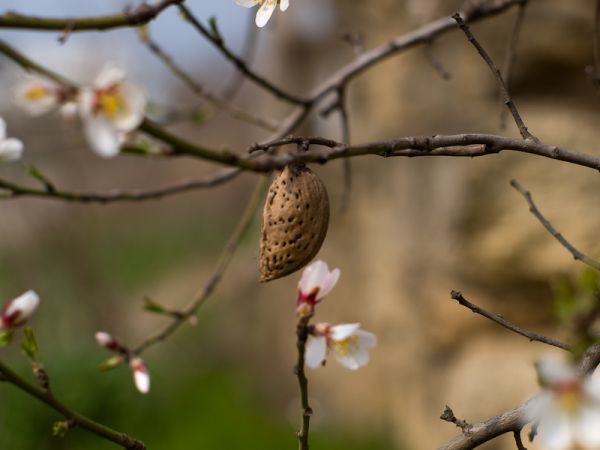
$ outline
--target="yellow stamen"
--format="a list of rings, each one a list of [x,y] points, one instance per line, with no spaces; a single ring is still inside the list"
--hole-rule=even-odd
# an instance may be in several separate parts
[[[345,356],[358,350],[358,341],[359,339],[357,335],[353,335],[349,337],[342,340],[334,341],[333,342],[334,349],[335,353],[341,356]]]
[[[45,97],[49,94],[47,88],[41,84],[32,85],[25,93],[25,96],[28,101],[36,101],[41,99]]]
[[[99,111],[106,116],[110,118],[113,118],[124,109],[124,103],[122,97],[115,93],[111,91],[108,91],[99,93],[97,98],[98,106]]]

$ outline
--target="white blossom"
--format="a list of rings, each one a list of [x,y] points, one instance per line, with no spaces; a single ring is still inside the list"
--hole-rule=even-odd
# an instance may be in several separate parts
[[[331,291],[336,284],[340,276],[340,270],[336,268],[330,271],[327,263],[317,260],[305,268],[298,286],[297,307],[297,312],[301,315],[305,315],[313,311],[315,305],[325,296]]]
[[[21,140],[15,138],[7,137],[6,123],[4,119],[0,117],[0,161],[9,162],[18,160],[22,157],[24,146]]]
[[[140,88],[133,84],[125,81],[125,73],[123,69],[113,64],[108,64],[102,70],[95,80],[91,87],[81,89],[79,96],[79,112],[84,124],[86,137],[93,150],[102,157],[110,158],[118,154],[120,145],[124,140],[125,134],[136,129],[143,120],[146,103],[146,97]]]
[[[30,316],[34,313],[38,306],[40,301],[38,294],[34,290],[29,290],[20,296],[12,300],[5,305],[0,314],[0,329],[9,330],[25,323]]]
[[[317,335],[310,340],[306,346],[305,359],[307,365],[312,368],[316,368],[322,365],[326,359],[329,353],[332,353],[336,360],[343,366],[350,369],[355,370],[365,365],[369,362],[369,357],[368,348],[374,347],[377,342],[376,336],[369,332],[362,330],[359,323],[347,324],[341,324],[333,326],[322,323],[316,325],[315,328]]]
[[[549,450],[600,450],[600,379],[587,376],[580,376],[573,366],[561,360],[553,359],[545,359],[538,364],[539,377],[544,389],[535,401],[529,406],[526,416],[527,421],[539,420],[538,437],[542,448]]]
[[[138,391],[143,394],[147,394],[150,389],[150,376],[148,371],[144,363],[141,358],[137,357],[131,359],[130,366],[133,372],[134,383]]]
[[[14,98],[16,105],[32,116],[38,116],[49,112],[58,107],[61,102],[63,95],[63,89],[60,87],[45,80],[33,77],[29,77],[16,86],[14,92]]]
[[[289,6],[289,0],[235,0],[237,4],[244,7],[249,8],[259,5],[260,6],[256,15],[255,22],[258,27],[264,27],[268,21],[271,17],[276,8],[278,3],[281,11],[286,11]]]

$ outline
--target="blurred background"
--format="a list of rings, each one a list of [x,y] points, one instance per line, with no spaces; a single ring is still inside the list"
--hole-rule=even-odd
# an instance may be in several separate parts
[[[308,373],[314,417],[314,449],[434,449],[459,431],[438,418],[446,403],[458,417],[474,423],[518,404],[537,390],[533,362],[550,349],[507,332],[457,305],[448,297],[451,289],[461,290],[469,300],[537,332],[568,339],[574,316],[589,305],[598,280],[543,230],[508,181],[515,177],[531,191],[542,212],[575,245],[593,258],[600,255],[599,177],[593,170],[525,155],[505,154],[475,159],[362,157],[353,160],[353,187],[348,211],[340,212],[343,187],[340,161],[315,168],[328,187],[333,210],[328,237],[318,257],[343,271],[339,284],[319,310],[318,319],[334,323],[357,321],[378,335],[379,343],[366,367],[354,373],[334,365]],[[175,308],[185,305],[209,277],[222,247],[241,214],[257,176],[246,174],[223,186],[146,203],[80,205],[33,199],[2,200],[0,204],[0,299],[9,299],[32,287],[42,295],[42,306],[32,322],[55,394],[80,412],[145,441],[149,449],[294,448],[300,411],[297,382],[291,371],[295,360],[295,290],[300,273],[264,285],[258,284],[258,215],[213,298],[200,311],[197,326],[188,326],[143,355],[152,375],[152,392],[146,397],[136,393],[127,367],[101,374],[96,366],[109,354],[94,343],[94,331],[107,330],[127,343],[136,344],[165,321],[142,310],[144,296]],[[187,0],[188,5],[203,22],[215,15],[227,44],[250,59],[252,68],[301,96],[356,55],[342,36],[360,32],[368,49],[454,11],[461,5],[453,0],[293,1],[285,14],[277,12],[264,30],[254,28],[254,11],[236,6],[232,0]],[[451,76],[446,81],[433,69],[422,47],[392,58],[354,81],[347,92],[353,143],[408,135],[477,132],[518,134],[512,122],[502,131],[497,86],[484,63],[460,33],[452,31],[433,43],[430,51]],[[593,0],[532,0],[527,10],[512,79],[512,93],[530,130],[545,142],[598,155],[599,94],[584,72],[592,62]],[[81,83],[90,82],[107,60],[126,66],[129,79],[144,87],[153,103],[151,112],[183,136],[209,146],[243,151],[249,144],[266,138],[270,133],[231,118],[197,98],[142,45],[134,30],[76,33],[60,46],[57,33],[1,30],[0,37],[35,60]],[[0,167],[0,177],[30,184],[22,165],[35,164],[61,188],[78,191],[142,188],[215,172],[216,166],[196,160],[157,160],[128,156],[102,161],[88,149],[77,122],[66,122],[55,114],[33,119],[14,107],[11,88],[25,75],[13,62],[0,57],[0,113],[8,122],[9,134],[26,142],[24,161]],[[205,88],[221,93],[235,91],[234,102],[259,115],[280,120],[291,108],[237,77],[231,66],[171,8],[149,25],[152,37]],[[50,436],[57,414],[10,386],[0,386],[0,450],[109,449],[115,446],[77,429],[61,439]],[[133,3],[117,0],[3,0],[0,9],[44,16],[98,15],[117,12]],[[517,10],[474,24],[473,31],[499,64],[503,59]],[[338,117],[322,118],[317,113],[295,132],[340,138]],[[2,351],[2,359],[27,377],[31,369],[16,342]],[[482,446],[487,449],[513,448],[508,437]]]

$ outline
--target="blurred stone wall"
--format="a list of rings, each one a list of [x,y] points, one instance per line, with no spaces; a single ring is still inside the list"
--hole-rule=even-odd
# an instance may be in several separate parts
[[[477,422],[519,403],[536,390],[533,360],[551,350],[513,335],[462,308],[449,299],[450,289],[460,290],[471,300],[524,326],[559,337],[551,315],[552,285],[559,278],[577,274],[582,268],[538,223],[521,197],[508,184],[515,177],[530,190],[543,213],[577,246],[592,255],[600,255],[600,244],[596,236],[600,225],[599,178],[595,171],[526,155],[503,154],[477,159],[424,158],[420,159],[357,158],[353,162],[355,182],[350,212],[336,212],[341,196],[340,163],[329,164],[320,170],[333,194],[334,213],[329,237],[320,256],[343,270],[340,285],[318,312],[328,321],[358,321],[378,334],[380,343],[370,366],[350,375],[330,364],[324,373],[311,374],[312,393],[332,420],[367,428],[388,425],[406,449],[433,449],[460,430],[438,419],[447,403],[460,418]],[[497,87],[486,65],[460,32],[452,32],[433,43],[432,52],[452,76],[445,82],[430,66],[421,47],[391,59],[352,83],[349,93],[353,141],[380,140],[404,135],[473,132],[519,135],[511,121],[506,132],[500,129],[500,106]],[[592,60],[592,31],[594,2],[531,1],[526,14],[511,91],[530,130],[546,142],[596,154],[600,98],[584,72]],[[345,31],[363,32],[369,49],[428,20],[455,11],[460,2],[408,1],[347,2],[335,1],[336,27],[319,49],[307,42],[312,58],[301,57],[304,74],[348,61],[353,53],[341,43],[332,59],[331,45]],[[472,30],[500,65],[516,10],[476,24]],[[297,62],[298,35],[290,36],[282,57]],[[335,119],[325,129],[321,126],[315,131],[339,137]],[[484,448],[513,448],[512,439],[500,440]],[[270,295],[275,288],[265,287],[262,295]]]

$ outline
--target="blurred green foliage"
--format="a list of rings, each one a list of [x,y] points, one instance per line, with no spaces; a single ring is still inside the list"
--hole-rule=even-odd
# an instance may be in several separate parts
[[[31,247],[6,245],[0,257],[0,294],[6,299],[32,287],[43,297],[40,309],[31,322],[40,345],[40,359],[49,374],[51,389],[61,401],[95,420],[140,439],[152,450],[214,449],[277,450],[297,448],[295,430],[299,423],[300,409],[294,394],[273,404],[265,394],[271,383],[269,367],[265,367],[261,375],[245,373],[244,359],[249,355],[221,355],[215,343],[230,323],[219,310],[203,309],[197,328],[186,327],[150,355],[147,361],[152,377],[152,392],[145,397],[135,391],[130,370],[124,365],[104,374],[98,370],[99,363],[112,355],[96,345],[93,339],[95,327],[105,327],[119,335],[135,317],[113,315],[123,301],[139,301],[139,315],[148,315],[143,309],[143,296],[153,294],[148,287],[190,265],[202,271],[211,270],[221,249],[234,226],[237,214],[222,214],[207,218],[202,210],[187,210],[166,214],[162,212],[116,218],[94,217],[87,208],[84,215],[53,229]],[[63,419],[56,412],[7,383],[0,383],[0,450],[110,450],[118,447],[81,429],[66,430],[59,425]],[[357,429],[332,420],[312,430],[311,441],[316,450],[374,450],[395,448],[383,424],[381,429]],[[13,343],[2,350],[2,359],[30,381],[35,382],[30,363],[19,346],[24,330],[18,330]],[[254,253],[258,231],[256,222],[241,244],[240,253]],[[290,378],[281,382],[288,386],[296,386],[290,369]],[[314,424],[324,412],[317,409]],[[291,411],[280,409],[280,404],[288,404]],[[218,304],[218,294],[212,301]]]
[[[52,388],[65,402],[96,420],[143,440],[150,450],[219,449],[249,449],[276,450],[296,448],[295,423],[288,423],[285,415],[273,410],[261,399],[257,388],[234,367],[217,367],[197,373],[184,372],[169,364],[153,368],[152,377],[154,388],[150,395],[143,396],[134,391],[129,370],[123,367],[109,375],[97,373],[94,355],[87,352],[57,356],[52,362],[51,377]],[[64,437],[52,436],[54,423],[63,419],[52,410],[9,385],[0,385],[0,448],[10,450],[104,450],[118,447],[82,430],[74,429],[66,432]],[[373,450],[394,448],[389,439],[373,430],[339,430],[322,428],[311,435],[313,447],[322,450]],[[24,361],[20,372],[33,381]]]

